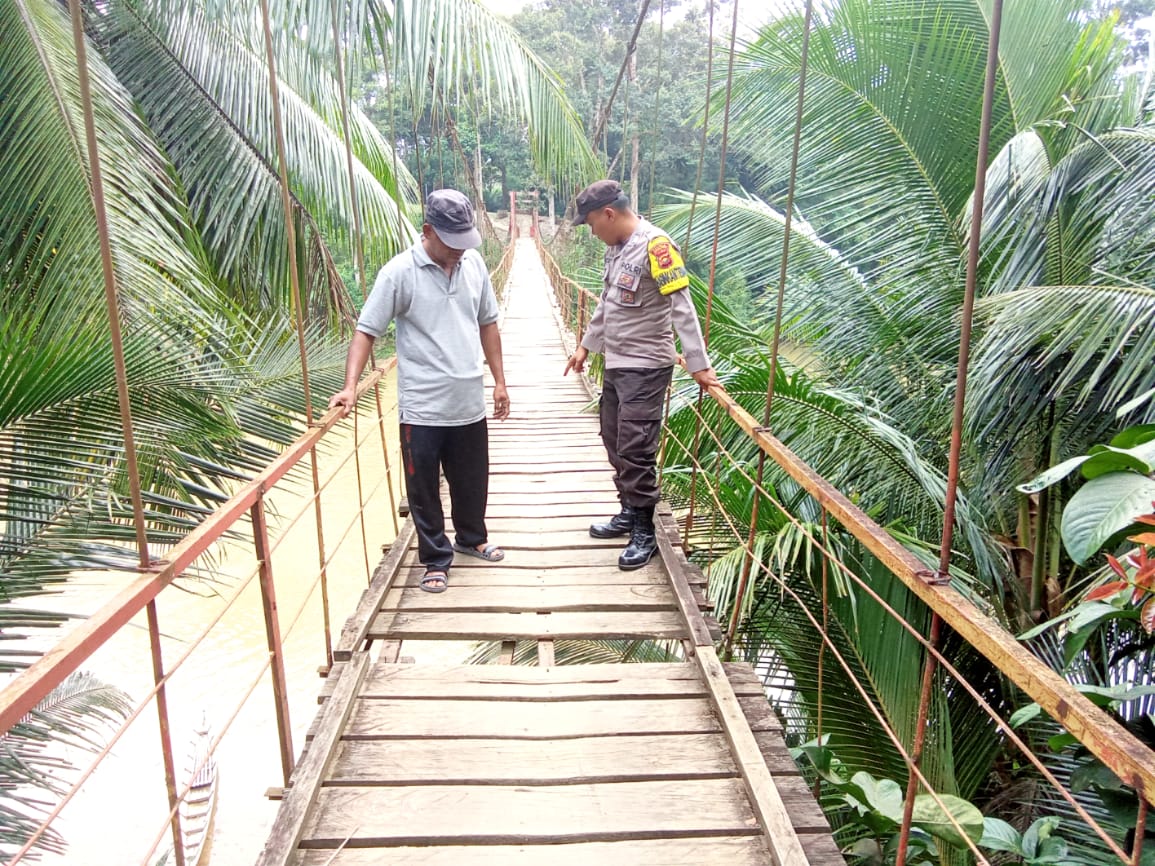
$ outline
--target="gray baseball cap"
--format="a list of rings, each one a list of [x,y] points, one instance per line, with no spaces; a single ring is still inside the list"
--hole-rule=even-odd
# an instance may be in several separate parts
[[[475,225],[474,210],[469,200],[461,192],[451,189],[442,189],[431,192],[427,198],[425,210],[425,221],[432,226],[441,241],[451,248],[461,250],[472,249],[481,246],[482,239]]]
[[[582,225],[590,213],[601,208],[613,205],[619,202],[627,202],[628,198],[617,181],[606,179],[593,182],[579,193],[576,198],[577,216],[572,220],[573,225]]]

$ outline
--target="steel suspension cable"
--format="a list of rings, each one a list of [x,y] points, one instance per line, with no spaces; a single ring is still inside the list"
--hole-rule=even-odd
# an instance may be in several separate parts
[[[595,147],[606,126],[610,112],[630,58],[635,51],[638,36],[649,7],[650,0],[643,0],[635,26],[627,46],[625,56],[617,74],[612,90],[606,103],[599,114],[591,139],[591,144]]]
[[[666,0],[661,0],[659,15],[659,27],[657,69],[657,84],[655,93],[654,108],[651,132],[651,141],[655,143],[654,152],[650,158],[650,174],[648,188],[647,219],[652,218],[656,169],[656,144],[658,137],[660,114],[662,79],[664,68],[663,60],[664,38],[664,16],[666,5]]]
[[[987,62],[982,105],[969,241],[952,422],[948,474],[944,507],[943,529],[937,581],[948,582],[961,460],[961,441],[980,245],[995,86],[998,68],[1003,0],[994,0],[991,14]],[[912,754],[914,762],[907,786],[903,820],[899,837],[896,866],[905,866],[914,798],[919,782],[913,770],[920,765],[928,725],[930,696],[936,668],[935,654],[928,652],[925,660]],[[938,648],[944,623],[936,610],[932,615],[930,630],[931,646]]]
[[[808,53],[813,13],[813,0],[807,0],[805,9],[803,39],[800,59],[799,80],[785,215],[783,244],[780,266],[770,366],[762,425],[765,430],[769,428],[778,364],[778,356],[789,256],[789,250],[805,100],[805,88],[808,65]],[[753,556],[753,544],[756,537],[760,498],[756,494],[753,499],[746,554],[738,590],[739,607],[748,583]],[[739,617],[733,616],[729,622],[725,644],[727,652],[731,651]],[[766,459],[765,452],[760,450],[757,471],[758,485],[762,483]],[[714,241],[716,255],[722,195],[719,188]]]
[[[704,157],[708,136],[711,105],[711,85],[713,74],[714,24],[714,0],[706,0],[706,6],[708,14],[708,42],[706,84],[706,98],[696,174],[687,226],[684,248],[688,250],[690,245],[694,218],[702,180],[704,167]]]
[[[368,296],[364,257],[363,234],[354,166],[348,107],[348,98],[341,48],[341,32],[337,0],[330,0],[335,62],[348,182],[350,191],[350,204],[353,221],[352,247],[359,285],[363,300]],[[364,511],[364,497],[359,450],[357,446],[359,410],[355,407],[353,425],[355,465],[363,555],[367,582],[371,581],[371,574]]]
[[[306,421],[310,427],[314,421],[304,329],[304,310],[297,259],[296,238],[288,173],[287,150],[280,107],[279,84],[273,42],[268,0],[259,0],[263,26],[271,105],[279,164],[280,189],[286,230],[295,325],[301,365]],[[321,502],[318,495],[315,503],[318,555],[322,570],[321,583],[326,661],[330,668],[333,663],[327,573],[325,567],[324,539]],[[310,448],[311,478],[315,495],[319,488],[319,478],[316,448]]]
[[[689,217],[683,250],[688,253],[694,217],[703,174],[704,158],[710,117],[711,89],[713,70],[714,16],[714,0],[706,0],[708,19],[706,90],[705,110],[698,157],[696,177],[693,189]],[[696,467],[692,467],[688,511],[684,530],[682,534],[682,545],[685,555],[690,555],[689,539],[692,528],[695,496]],[[673,385],[671,381],[668,391],[662,430],[663,451],[667,434],[670,402]],[[658,470],[658,482],[660,487],[663,465],[659,461]],[[653,197],[653,173],[651,173],[651,205]],[[655,104],[655,118],[657,115],[657,104]],[[662,10],[664,14],[664,0]]]
[[[719,455],[724,455],[740,476],[753,485],[756,494],[763,496],[782,512],[784,516],[822,555],[841,574],[860,589],[922,646],[967,693],[1007,738],[1072,807],[1113,853],[1126,861],[1125,853],[1034,753],[1010,724],[1002,719],[990,704],[932,642],[901,616],[897,610],[838,557],[830,547],[824,531],[823,540],[819,539],[768,490],[758,484],[742,466],[711,425],[706,424],[704,428],[717,447]],[[716,506],[716,512],[721,514],[735,540],[741,540],[741,536],[713,488],[708,486]],[[781,580],[759,561],[755,566],[774,580]],[[673,435],[675,443],[685,450],[688,445]]]
[[[715,215],[714,233],[707,291],[707,306],[703,331],[704,343],[708,350],[709,343],[712,305],[714,296],[721,209],[721,199],[725,184],[733,73],[739,5],[739,0],[734,0],[729,46],[729,53],[724,104],[723,125],[717,193],[718,206]],[[705,392],[699,387],[697,398],[697,410],[692,457],[694,467],[691,472],[690,492],[684,537],[688,539],[692,530],[695,506],[695,493],[700,435],[701,407]],[[707,107],[712,97],[712,73],[707,78]],[[700,182],[700,173],[695,189],[695,202]],[[702,143],[704,153],[705,135],[704,129]],[[687,232],[687,246],[689,242],[689,226]]]
[[[89,173],[89,186],[97,229],[103,280],[124,444],[124,460],[129,483],[139,568],[142,573],[152,567],[144,514],[142,488],[137,455],[120,316],[118,289],[112,255],[111,238],[97,138],[82,12],[79,0],[70,0],[69,6],[84,124]],[[177,806],[177,787],[171,741],[166,690],[161,685],[156,694],[158,718],[167,797],[171,809]],[[155,604],[151,600],[148,605],[148,622],[155,683],[163,682],[164,674]],[[184,866],[180,814],[174,814],[171,824],[177,866]],[[17,856],[17,861],[30,849],[36,837],[32,837]]]

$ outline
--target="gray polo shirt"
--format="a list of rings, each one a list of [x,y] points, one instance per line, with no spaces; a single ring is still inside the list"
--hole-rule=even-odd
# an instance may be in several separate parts
[[[419,239],[412,247],[398,254],[381,269],[359,317],[356,329],[377,338],[383,334],[391,321],[396,321],[399,419],[401,423],[434,426],[463,426],[485,418],[483,359],[478,327],[497,321],[499,312],[494,292],[484,260],[476,250],[467,250],[450,277],[431,259]]]

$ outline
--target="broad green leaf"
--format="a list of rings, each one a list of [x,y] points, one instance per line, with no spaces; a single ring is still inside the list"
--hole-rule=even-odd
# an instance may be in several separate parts
[[[1049,816],[1036,820],[1022,836],[1022,854],[1028,858],[1034,858],[1040,854],[1040,847],[1041,841],[1049,838],[1055,829],[1059,826],[1061,819],[1055,816]]]
[[[1042,708],[1038,703],[1031,703],[1020,708],[1013,713],[1008,720],[1008,724],[1013,728],[1016,728],[1040,715]]]
[[[1122,431],[1113,438],[1109,444],[1115,448],[1129,449],[1155,440],[1155,424],[1144,424],[1130,427]]]
[[[1077,611],[1074,608],[1058,616],[1039,624],[1025,632],[1017,636],[1017,640],[1025,641],[1030,639],[1057,625],[1074,617]]]
[[[1072,792],[1079,793],[1093,787],[1109,791],[1122,791],[1126,788],[1123,783],[1108,767],[1098,760],[1091,760],[1081,765],[1071,774],[1070,785]]]
[[[983,834],[977,843],[980,848],[1013,853],[1021,853],[1022,838],[1020,833],[1011,825],[1004,820],[992,817],[984,817],[983,822]]]
[[[818,745],[816,739],[801,746],[790,750],[792,756],[796,760],[804,756],[810,761],[821,778],[830,783],[837,786],[844,784],[848,779],[842,763],[829,748]]]
[[[1038,492],[1049,487],[1065,478],[1089,460],[1089,455],[1083,455],[1066,460],[1048,469],[1030,481],[1016,487],[1019,492],[1025,494],[1030,494]]]
[[[853,775],[850,782],[844,786],[845,793],[859,804],[863,810],[875,812],[895,824],[900,824],[903,817],[903,792],[899,785],[891,779],[877,780],[867,772],[861,771]]]
[[[1082,475],[1089,480],[1114,472],[1133,471],[1144,475],[1149,474],[1152,470],[1151,464],[1132,451],[1114,448],[1109,446],[1096,446],[1091,449],[1091,454],[1081,468]]]
[[[1063,510],[1061,525],[1062,540],[1069,556],[1078,564],[1083,564],[1098,551],[1115,535],[1131,526],[1137,516],[1149,512],[1155,496],[1155,480],[1132,472],[1115,472],[1092,479],[1077,491]]]
[[[1049,749],[1053,752],[1059,752],[1068,747],[1072,746],[1076,746],[1080,744],[1079,739],[1072,734],[1068,733],[1062,733],[1049,738],[1047,742]]]
[[[1145,696],[1155,694],[1155,685],[1133,686],[1122,684],[1111,686],[1099,686],[1087,684],[1080,684],[1076,688],[1098,706],[1107,706],[1113,703],[1123,703],[1138,699]]]
[[[920,794],[915,797],[912,818],[913,822],[935,836],[956,845],[962,846],[966,844],[965,840],[948,817],[948,813],[961,827],[966,837],[975,842],[982,838],[985,829],[983,816],[976,806],[963,798],[948,794],[939,794],[942,806],[930,794]]]
[[[1075,612],[1075,616],[1069,621],[1069,632],[1064,644],[1064,660],[1067,665],[1076,657],[1093,633],[1095,626],[1107,619],[1128,618],[1135,618],[1138,612],[1131,610],[1122,610],[1109,604],[1096,602],[1080,604]]]

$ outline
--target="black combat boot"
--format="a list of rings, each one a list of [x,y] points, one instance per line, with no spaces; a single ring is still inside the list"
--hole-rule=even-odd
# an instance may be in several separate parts
[[[657,544],[653,520],[654,506],[635,508],[635,519],[630,542],[619,558],[619,569],[624,570],[634,570],[642,567],[651,559],[657,549]]]
[[[633,506],[623,504],[621,512],[604,523],[590,525],[589,531],[590,537],[605,539],[625,536],[630,534],[634,527],[636,510]]]

